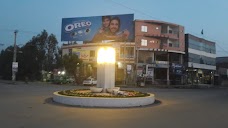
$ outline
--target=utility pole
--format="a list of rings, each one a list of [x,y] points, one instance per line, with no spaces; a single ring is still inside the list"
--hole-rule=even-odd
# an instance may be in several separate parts
[[[15,68],[14,65],[16,61],[17,49],[16,42],[16,38],[18,31],[19,30],[15,30],[14,33],[14,46],[13,57],[12,70],[12,81],[15,82],[16,78],[16,74],[17,70],[18,66],[17,68],[18,64]]]

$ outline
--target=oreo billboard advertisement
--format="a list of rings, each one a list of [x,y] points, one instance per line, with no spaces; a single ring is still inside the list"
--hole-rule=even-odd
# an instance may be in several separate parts
[[[124,14],[122,15],[111,15],[101,16],[85,17],[67,18],[63,18],[62,21],[61,37],[61,41],[82,41],[94,43],[106,42],[110,41],[119,42],[126,42],[124,41],[133,42],[134,40],[134,25],[133,21],[134,19],[134,15],[132,14]]]

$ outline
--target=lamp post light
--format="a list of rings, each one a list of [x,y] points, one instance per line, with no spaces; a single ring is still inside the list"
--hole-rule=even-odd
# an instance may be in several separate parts
[[[18,63],[16,63],[17,48],[16,43],[16,36],[18,32],[18,30],[15,30],[14,33],[15,37],[14,35],[14,46],[13,57],[12,70],[12,81],[15,82],[16,78],[16,74],[18,67]]]

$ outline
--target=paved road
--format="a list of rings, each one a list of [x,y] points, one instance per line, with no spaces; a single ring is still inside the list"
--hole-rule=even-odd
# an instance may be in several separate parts
[[[129,88],[145,92],[150,92],[155,94],[157,100],[162,101],[152,105],[143,107],[129,108],[88,108],[68,106],[55,103],[51,99],[53,91],[77,88],[83,88],[82,86],[60,85],[56,85],[37,83],[30,83],[28,84],[18,83],[14,85],[3,82],[0,82],[0,128],[107,128],[163,128],[228,128],[228,89],[224,88],[216,89],[169,89],[147,88]]]

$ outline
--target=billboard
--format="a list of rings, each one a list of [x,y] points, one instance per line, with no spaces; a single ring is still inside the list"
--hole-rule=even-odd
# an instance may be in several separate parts
[[[73,47],[72,52],[77,55],[80,59],[85,60],[89,60],[90,55],[90,51],[89,50],[85,50],[74,48]]]
[[[122,15],[111,15],[101,16],[85,17],[67,18],[63,18],[62,21],[61,37],[61,41],[82,41],[95,43],[100,42],[105,42],[109,41],[122,42],[126,41],[133,42],[134,40],[134,25],[133,21],[134,19],[134,15],[132,14],[124,14]]]

